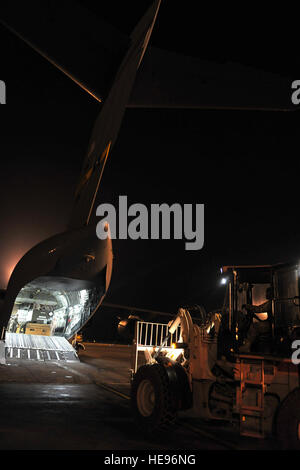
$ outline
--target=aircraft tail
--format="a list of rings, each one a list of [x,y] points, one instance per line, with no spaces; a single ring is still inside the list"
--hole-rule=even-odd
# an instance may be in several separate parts
[[[155,0],[151,6],[135,28],[131,36],[131,44],[121,63],[114,80],[113,84],[96,121],[93,130],[77,188],[75,194],[75,200],[71,217],[69,224],[69,229],[74,229],[89,223],[105,165],[109,154],[116,140],[127,104],[133,87],[137,70],[141,62],[148,44],[157,15],[161,0]]]

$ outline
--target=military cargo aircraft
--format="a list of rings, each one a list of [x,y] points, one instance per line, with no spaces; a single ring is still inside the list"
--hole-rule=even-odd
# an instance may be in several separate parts
[[[149,40],[160,8],[161,0],[155,0],[128,37],[100,19],[92,16],[82,5],[65,0],[61,2],[43,2],[31,1],[18,4],[17,15],[14,1],[1,3],[0,22],[61,71],[99,102],[100,112],[93,129],[75,195],[73,209],[65,231],[41,242],[24,255],[13,270],[6,289],[0,296],[1,314],[1,326],[6,330],[6,340],[13,351],[21,340],[29,349],[35,336],[39,338],[41,348],[47,349],[41,338],[68,342],[87,322],[99,308],[109,287],[112,271],[113,253],[108,224],[103,228],[109,233],[105,240],[98,239],[91,217],[106,162],[116,141],[126,107],[154,107],[175,108],[291,110],[289,81],[270,73],[258,73],[249,67],[231,64],[216,64],[148,47]],[[89,24],[88,33],[83,24]]]

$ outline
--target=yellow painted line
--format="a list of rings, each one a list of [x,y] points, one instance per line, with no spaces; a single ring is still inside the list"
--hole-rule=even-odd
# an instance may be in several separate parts
[[[95,382],[97,386],[101,387],[106,390],[119,396],[123,398],[123,399],[130,400],[130,396],[127,395],[112,388],[104,384],[99,382]]]
[[[130,385],[130,383],[126,382],[109,382],[104,385],[110,386],[113,385]]]
[[[179,421],[178,424],[179,424],[183,427],[213,441],[220,444],[222,446],[232,450],[240,450],[238,447],[231,443],[223,440],[199,428],[184,422]],[[117,395],[124,399],[129,400],[131,399],[130,396],[118,391],[111,387],[107,385],[100,382],[95,382],[97,386],[101,387],[107,391],[108,391]],[[127,383],[122,383],[125,384],[129,384]]]
[[[130,400],[130,396],[127,395],[114,389],[115,388],[110,387],[107,385],[97,381],[93,380],[93,383],[98,386],[101,387],[106,390],[119,396],[124,399],[129,400]],[[82,377],[86,378],[86,375],[83,374],[67,366],[60,364],[56,363],[57,365],[58,366],[69,371],[75,375],[78,375]],[[128,384],[128,382],[126,383],[121,383],[124,384]]]
[[[222,446],[232,450],[240,450],[238,447],[233,444],[229,443],[231,442],[224,441],[209,433],[187,423],[179,422],[177,423],[181,425],[181,426],[194,432],[204,437],[214,441]],[[114,389],[102,383],[97,383],[97,385],[108,391],[109,391],[127,400],[130,400],[130,396],[129,396]]]

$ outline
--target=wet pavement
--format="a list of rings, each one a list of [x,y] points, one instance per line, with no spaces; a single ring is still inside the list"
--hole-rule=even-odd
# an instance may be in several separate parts
[[[86,350],[80,353],[80,362],[43,362],[24,360],[8,360],[6,365],[0,365],[0,450],[155,450],[159,449],[180,450],[226,450],[221,437],[226,441],[226,434],[219,430],[219,440],[213,440],[204,433],[198,433],[187,426],[195,423],[186,421],[186,427],[181,419],[166,436],[154,436],[150,439],[145,439],[137,429],[132,419],[129,398],[130,388],[129,384],[130,348],[123,346],[104,346],[91,343],[86,345]],[[243,448],[255,448],[257,441],[251,440],[242,440],[228,434],[232,447],[243,444]],[[205,429],[208,436],[211,430]]]

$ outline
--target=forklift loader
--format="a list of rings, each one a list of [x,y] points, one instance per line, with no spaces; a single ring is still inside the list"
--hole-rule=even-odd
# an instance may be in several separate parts
[[[283,264],[273,266],[227,266],[222,268],[222,283],[227,285],[223,309],[206,314],[200,307],[179,308],[177,316],[168,325],[148,322],[137,322],[133,344],[132,364],[131,399],[135,420],[142,430],[148,434],[172,426],[180,410],[190,410],[192,416],[205,420],[221,420],[238,426],[241,435],[260,438],[276,436],[284,449],[300,449],[300,397],[298,361],[294,360],[294,347],[300,337],[299,266]]]

